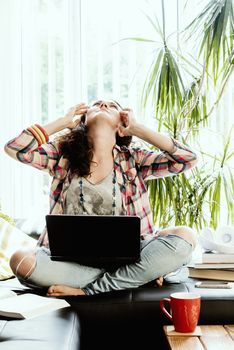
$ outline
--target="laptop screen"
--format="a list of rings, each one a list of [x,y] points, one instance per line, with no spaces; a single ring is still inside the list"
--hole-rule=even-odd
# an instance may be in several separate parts
[[[107,215],[103,216],[91,215],[51,215],[46,215],[46,220],[49,242],[51,253],[51,258],[55,260],[63,260],[74,261],[93,266],[101,266],[107,263],[124,264],[134,262],[138,260],[140,256],[140,218],[136,216],[117,216]]]

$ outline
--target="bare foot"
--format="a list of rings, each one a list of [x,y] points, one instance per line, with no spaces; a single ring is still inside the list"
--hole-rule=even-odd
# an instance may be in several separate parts
[[[47,296],[72,296],[85,295],[85,294],[82,289],[78,288],[75,288],[64,285],[53,285],[51,286],[50,286],[47,292]]]
[[[161,275],[160,277],[156,279],[156,284],[160,287],[162,287],[163,283],[163,278]]]

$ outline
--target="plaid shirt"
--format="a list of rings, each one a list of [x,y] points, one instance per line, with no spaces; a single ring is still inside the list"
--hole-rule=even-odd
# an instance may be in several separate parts
[[[147,180],[169,176],[181,173],[193,167],[197,162],[197,156],[191,149],[176,140],[172,139],[176,147],[172,154],[166,151],[157,152],[139,148],[123,147],[115,146],[113,150],[114,160],[117,182],[119,184],[122,197],[123,206],[127,215],[138,215],[141,219],[141,232],[142,238],[154,234],[154,230],[152,216],[146,183]],[[6,152],[15,159],[21,162],[32,166],[38,169],[47,171],[53,177],[50,192],[50,213],[57,214],[64,214],[64,205],[68,188],[70,184],[69,167],[69,162],[60,154],[57,142],[49,142],[38,147],[37,141],[28,130],[24,130],[19,136],[9,141],[5,147]],[[37,245],[43,245],[48,247],[48,240],[46,228],[40,237]]]

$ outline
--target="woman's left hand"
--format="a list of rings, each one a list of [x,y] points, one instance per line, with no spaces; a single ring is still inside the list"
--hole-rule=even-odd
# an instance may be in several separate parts
[[[120,136],[133,136],[134,134],[134,126],[136,125],[136,121],[134,115],[133,110],[129,108],[124,108],[123,110],[119,112],[122,125],[119,126],[119,132]]]

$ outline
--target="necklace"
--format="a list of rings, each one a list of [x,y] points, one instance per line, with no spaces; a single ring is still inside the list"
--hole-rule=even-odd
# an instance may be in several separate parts
[[[116,213],[116,173],[114,168],[113,167],[112,178],[112,214],[110,215],[115,215]],[[85,201],[85,200],[83,192],[83,178],[81,177],[79,181],[80,190],[79,197],[79,201],[82,208],[83,213],[84,215],[85,209],[84,205]]]

